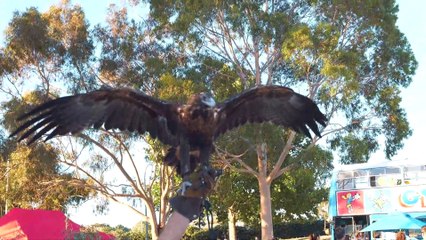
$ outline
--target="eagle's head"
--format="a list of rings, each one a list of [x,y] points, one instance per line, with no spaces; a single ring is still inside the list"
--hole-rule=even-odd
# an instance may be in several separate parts
[[[196,105],[201,105],[212,108],[216,106],[216,103],[214,99],[210,94],[202,92],[203,93],[196,94],[191,97],[188,103],[188,104],[193,106]]]

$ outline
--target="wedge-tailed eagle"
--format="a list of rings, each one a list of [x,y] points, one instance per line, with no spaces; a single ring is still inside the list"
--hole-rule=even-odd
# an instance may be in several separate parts
[[[209,94],[203,93],[193,95],[186,104],[181,104],[160,100],[135,90],[129,89],[115,89],[107,88],[87,93],[63,97],[46,102],[23,115],[17,119],[24,122],[10,136],[19,135],[18,141],[28,138],[28,145],[45,136],[44,141],[60,135],[75,134],[87,128],[119,129],[123,131],[137,132],[141,134],[148,133],[162,142],[171,146],[165,159],[166,163],[170,165],[179,165],[180,173],[184,179],[201,163],[202,168],[209,169],[209,159],[213,144],[216,138],[227,131],[247,123],[254,123],[271,122],[280,126],[287,127],[311,137],[308,127],[318,136],[321,136],[317,123],[326,126],[326,118],[312,100],[295,92],[290,88],[279,86],[260,86],[248,90],[217,105]],[[196,157],[189,157],[194,152],[198,153]]]

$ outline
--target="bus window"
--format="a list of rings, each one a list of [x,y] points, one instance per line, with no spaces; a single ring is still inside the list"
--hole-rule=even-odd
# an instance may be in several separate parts
[[[352,189],[354,188],[353,173],[352,171],[340,171],[337,176],[337,179],[338,189],[343,190]]]
[[[426,184],[426,168],[423,164],[423,166],[410,166],[404,167],[404,184],[409,185],[413,185]]]
[[[370,186],[373,187],[379,187],[392,186],[401,185],[403,177],[402,176],[401,169],[398,167],[380,167],[378,168],[373,168],[369,169],[370,177]]]
[[[367,226],[367,222],[368,216],[364,215],[359,216],[341,217],[336,217],[335,220],[335,227],[340,227],[344,229],[345,229],[345,234],[351,239],[355,239],[360,232],[359,231],[365,227]],[[368,233],[363,234],[368,240]]]
[[[386,174],[401,174],[401,169],[398,167],[385,167],[384,169]]]
[[[369,186],[368,172],[364,170],[357,170],[353,172],[355,173],[354,174],[355,184],[354,188],[360,189],[361,188],[368,188]]]

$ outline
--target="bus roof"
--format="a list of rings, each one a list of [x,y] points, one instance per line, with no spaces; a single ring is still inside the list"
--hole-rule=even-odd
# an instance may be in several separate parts
[[[426,165],[425,163],[419,163],[419,161],[405,160],[395,160],[393,161],[372,162],[371,162],[355,164],[341,165],[336,166],[334,170],[335,172],[346,171],[354,170],[367,169],[381,167],[391,167],[412,166],[419,166]]]

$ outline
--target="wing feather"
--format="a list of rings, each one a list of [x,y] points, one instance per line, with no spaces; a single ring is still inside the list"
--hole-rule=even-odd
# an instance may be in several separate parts
[[[52,129],[56,127],[56,123],[54,122],[50,122],[40,130],[32,137],[28,143],[29,144],[33,143],[35,140],[40,138],[44,134]]]
[[[132,131],[137,131],[139,123],[139,118],[140,120],[139,113],[137,111],[133,111],[133,113],[131,117],[130,118],[129,127],[129,131],[134,132]]]
[[[316,104],[310,99],[293,91],[292,89],[280,86],[262,86],[248,90],[237,96],[228,100],[219,106],[217,110],[217,123],[215,131],[215,138],[227,131],[247,123],[254,123],[271,122],[275,124],[290,128],[311,137],[308,127],[318,136],[321,136],[317,123],[321,124],[322,126],[326,126],[326,118],[321,112]]]
[[[99,128],[103,126],[107,129],[116,129],[132,131],[137,131],[142,134],[146,132],[166,144],[174,145],[176,141],[175,128],[178,124],[177,111],[176,113],[177,106],[169,102],[161,101],[137,91],[129,89],[103,89],[93,92],[64,97],[49,101],[33,109],[19,118],[23,123],[10,136],[19,135],[19,141],[31,137],[27,144],[29,144],[41,138],[47,133],[45,141],[58,135],[73,134],[77,133],[89,127]]]
[[[47,141],[54,137],[58,135],[64,135],[62,134],[61,133],[61,128],[57,126],[56,127],[53,131],[52,130],[49,134],[44,140],[45,141]]]
[[[112,101],[111,106],[112,107],[108,108],[107,115],[108,116],[105,121],[104,126],[106,130],[112,129],[115,128],[119,128],[121,116],[121,111],[122,107],[120,103],[120,101]]]
[[[129,105],[127,105],[125,111],[122,111],[122,116],[123,120],[122,120],[120,125],[117,127],[122,131],[129,130],[130,132],[130,122],[133,115],[136,110],[133,106]]]
[[[20,140],[21,140],[28,137],[35,132],[37,131],[35,130],[42,128],[43,131],[43,129],[46,124],[50,123],[52,118],[51,117],[47,117],[49,118],[46,118],[36,124],[23,134],[19,139]],[[31,143],[33,140],[32,138]]]

